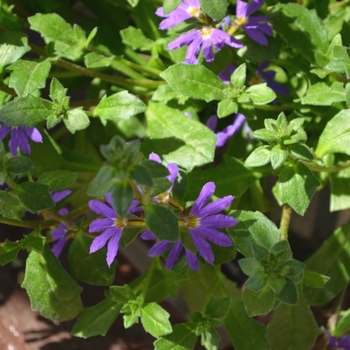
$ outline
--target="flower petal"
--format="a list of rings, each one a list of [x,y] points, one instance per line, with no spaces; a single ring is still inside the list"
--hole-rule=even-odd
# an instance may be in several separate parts
[[[9,126],[1,126],[0,129],[0,140],[3,140],[11,130],[12,128]]]
[[[34,142],[41,143],[43,142],[42,136],[37,128],[34,127],[30,128],[24,127],[23,130],[28,137]]]
[[[208,182],[203,186],[199,195],[195,202],[190,211],[191,214],[197,215],[205,204],[211,197],[215,191],[216,186],[215,186],[214,182]]]
[[[197,256],[185,248],[185,251],[186,259],[190,267],[193,271],[198,271],[199,269],[199,265]]]
[[[165,266],[166,269],[172,269],[175,263],[179,258],[183,249],[183,245],[182,245],[181,241],[179,241],[175,243],[170,252],[167,258]]]
[[[148,159],[149,157],[149,160],[156,161],[154,162],[161,163],[161,159],[159,155],[153,152],[149,155]]]
[[[200,231],[196,228],[189,230],[194,243],[197,248],[199,253],[207,263],[212,264],[214,263],[214,255],[210,246],[209,243],[204,240],[200,235]]]
[[[234,197],[230,195],[231,196],[226,196],[222,198],[220,198],[210,203],[200,210],[196,217],[203,218],[209,215],[213,215],[220,212],[221,211],[229,206],[232,202],[234,198]]]
[[[67,242],[67,239],[63,238],[62,238],[53,245],[52,249],[51,249],[55,256],[58,258],[61,254],[64,247]]]
[[[108,243],[107,250],[107,256],[106,260],[109,267],[113,262],[118,253],[119,243],[122,233],[122,229],[117,229],[116,233],[112,236]]]
[[[157,238],[151,231],[147,230],[143,232],[142,232],[140,236],[142,238],[140,239],[147,240],[156,240]]]
[[[200,232],[200,235],[203,237],[219,246],[228,247],[233,245],[232,241],[230,237],[219,231],[211,228],[205,227],[202,227],[198,228],[198,232]]]
[[[68,196],[72,193],[72,191],[68,189],[64,189],[66,190],[59,191],[52,194],[51,196],[54,202],[57,203],[59,202]]]
[[[249,5],[246,11],[246,16],[248,17],[253,13],[257,11],[263,5],[264,1],[265,0],[253,0]]]
[[[241,17],[245,18],[248,17],[247,12],[248,8],[248,4],[240,0],[237,0],[236,7],[236,15],[237,17]]]
[[[169,248],[172,243],[167,241],[162,241],[154,244],[152,248],[148,251],[148,256],[153,257],[157,256],[163,253]]]
[[[99,232],[104,230],[110,227],[114,227],[114,220],[113,220],[109,218],[98,218],[91,222],[90,226],[89,227],[89,232]]]
[[[112,236],[117,233],[119,229],[115,227],[109,227],[100,235],[94,239],[90,247],[90,253],[93,253],[105,246],[107,242],[111,237]]]
[[[251,39],[260,44],[264,46],[266,46],[268,45],[268,41],[264,34],[258,30],[245,27],[244,29],[246,33]]]
[[[234,218],[230,216],[222,214],[215,214],[217,215],[208,216],[204,218],[200,219],[200,227],[205,226],[203,227],[220,228],[224,228],[231,227],[237,224],[237,220]]]
[[[92,210],[98,214],[103,215],[109,218],[114,219],[118,216],[116,212],[104,203],[100,202],[102,201],[94,200],[90,200],[89,202],[89,206],[91,210]]]

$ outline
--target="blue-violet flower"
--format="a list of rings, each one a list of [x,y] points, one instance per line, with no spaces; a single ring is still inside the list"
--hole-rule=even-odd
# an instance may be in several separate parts
[[[168,49],[171,50],[177,49],[185,45],[188,45],[185,62],[191,64],[195,64],[199,61],[197,57],[200,51],[201,47],[203,48],[203,54],[206,61],[209,62],[213,61],[215,57],[213,47],[218,51],[222,49],[225,44],[235,48],[239,48],[244,45],[230,35],[216,28],[208,26],[205,26],[201,29],[195,30],[188,33],[182,34],[168,45]]]
[[[344,336],[339,339],[338,339],[330,333],[329,329],[328,332],[328,339],[329,343],[332,347],[332,348],[340,350],[350,350],[350,336]]]
[[[18,153],[18,146],[24,154],[31,154],[31,149],[30,145],[29,140],[30,139],[35,142],[42,142],[42,137],[40,133],[37,128],[33,127],[29,128],[24,126],[10,126],[2,125],[0,128],[0,140],[4,139],[11,130],[11,137],[8,145],[12,155],[17,157]],[[2,124],[4,122],[0,122]]]
[[[163,7],[157,8],[156,15],[160,17],[165,18],[159,25],[159,29],[164,30],[168,29],[175,26],[184,21],[193,17],[200,19],[203,19],[205,15],[203,13],[200,8],[200,4],[198,0],[183,0],[175,10],[167,14],[164,14]]]
[[[225,228],[234,226],[237,222],[233,217],[218,213],[230,205],[234,197],[232,196],[226,196],[205,205],[212,196],[215,191],[215,184],[212,182],[208,182],[203,187],[198,197],[188,214],[181,215],[179,222],[180,227],[187,228],[196,248],[205,261],[210,264],[214,264],[214,255],[210,245],[206,240],[213,242],[217,245],[227,247],[232,245],[232,240],[226,235],[218,230],[218,228]],[[175,242],[161,241],[156,243],[149,251],[148,255],[154,257],[163,253],[173,245],[167,258],[165,265],[166,269],[171,269],[179,258],[184,248],[186,258],[189,265],[192,270],[197,271],[199,267],[197,256],[184,247],[181,241]],[[155,239],[155,236],[148,231],[140,235],[144,239]]]

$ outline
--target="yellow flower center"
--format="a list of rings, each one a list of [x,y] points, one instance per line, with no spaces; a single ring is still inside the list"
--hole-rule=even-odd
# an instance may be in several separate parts
[[[196,215],[190,214],[188,216],[182,217],[179,221],[179,226],[181,227],[194,228],[198,227],[200,223],[200,219],[195,216]]]
[[[237,17],[233,22],[227,31],[228,34],[233,35],[238,29],[239,28],[243,26],[247,23],[248,19],[247,17]]]
[[[214,28],[212,27],[204,26],[206,27],[204,27],[200,30],[201,34],[204,39],[209,39],[212,33]]]

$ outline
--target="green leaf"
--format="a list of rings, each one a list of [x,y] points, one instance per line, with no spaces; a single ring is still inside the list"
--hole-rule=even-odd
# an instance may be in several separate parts
[[[181,92],[183,95],[204,100],[208,102],[214,100],[222,100],[227,98],[226,94],[223,90],[227,90],[227,85],[222,82],[215,74],[203,66],[201,65],[191,65],[179,63],[168,68],[159,75],[165,80],[166,80],[173,90]]]
[[[269,163],[271,159],[271,147],[269,146],[261,146],[253,150],[253,152],[249,155],[244,164],[247,167],[257,167],[265,165]]]
[[[217,350],[218,348],[218,344],[221,338],[219,334],[217,332],[213,327],[208,328],[210,329],[205,329],[201,334],[201,345],[205,347],[205,349],[210,350]]]
[[[148,50],[150,50],[154,44],[154,41],[147,38],[143,33],[141,29],[130,26],[129,27],[120,31],[120,34],[122,38],[122,42],[127,45],[131,46],[134,50],[141,49],[141,51]]]
[[[240,259],[238,262],[242,272],[248,276],[250,276],[257,272],[260,266],[260,262],[253,257],[249,257],[249,258]]]
[[[109,67],[111,63],[115,57],[114,55],[108,56],[107,56],[93,52],[90,52],[84,56],[84,63],[87,68],[98,68]]]
[[[331,86],[329,86],[325,83],[319,82],[310,87],[307,92],[306,96],[302,97],[302,104],[316,105],[325,106],[329,106],[336,102],[341,102],[345,101],[345,93],[343,85],[341,82],[333,82]]]
[[[346,83],[345,90],[345,97],[346,103],[349,108],[350,104],[350,83],[348,83],[347,85]]]
[[[276,98],[276,94],[275,93],[272,89],[268,87],[266,83],[263,83],[259,84],[253,85],[246,90],[245,93],[248,94],[249,99],[253,102],[254,105],[263,105],[268,103],[272,101]]]
[[[283,288],[280,293],[276,294],[276,298],[282,302],[283,303],[291,305],[296,305],[298,302],[298,294],[296,286],[289,278],[285,278],[286,282]]]
[[[44,249],[46,241],[45,236],[44,238],[41,234],[41,230],[36,228],[33,232],[28,235],[24,235],[23,242],[24,247],[27,251],[31,251],[34,250],[40,253],[42,253]]]
[[[135,180],[140,184],[151,187],[153,187],[153,182],[152,177],[150,173],[147,168],[142,165],[138,165],[137,163],[130,171],[130,174],[131,178]]]
[[[122,91],[107,97],[103,97],[99,104],[96,107],[93,112],[93,116],[98,116],[103,124],[106,125],[108,120],[128,119],[132,116],[136,115],[145,111],[147,107],[143,102],[133,95],[126,91]]]
[[[6,163],[5,168],[7,172],[15,174],[19,174],[28,173],[34,169],[35,167],[34,163],[28,158],[25,156],[17,156],[9,159]]]
[[[96,335],[100,335],[105,336],[107,332],[119,314],[123,304],[114,302],[111,298],[107,297],[106,299],[94,306],[84,309],[79,316],[77,321],[72,330],[72,334],[77,337],[88,338]]]
[[[1,68],[15,62],[23,56],[26,52],[30,51],[30,47],[28,44],[27,36],[21,32],[6,32],[0,32],[0,66]]]
[[[236,87],[241,88],[244,86],[246,79],[246,64],[244,63],[235,69],[230,78],[230,81],[232,85]]]
[[[350,310],[348,310],[341,313],[341,317],[336,326],[332,331],[332,335],[333,335],[340,338],[350,331]]]
[[[68,111],[65,116],[63,120],[68,130],[73,134],[77,131],[85,129],[89,126],[90,122],[90,120],[85,111],[83,111],[82,107],[80,107]]]
[[[284,145],[278,144],[271,149],[270,157],[271,159],[271,164],[274,170],[275,169],[276,169],[283,165],[286,160],[287,160],[288,156],[288,151]]]
[[[51,80],[50,87],[50,97],[52,100],[53,101],[61,103],[61,102],[66,96],[67,92],[67,88],[64,88],[62,84],[60,83],[58,79],[54,78]]]
[[[311,161],[314,159],[314,155],[312,151],[307,145],[299,143],[296,143],[288,146],[288,150],[292,156],[298,159],[304,160],[307,161]]]
[[[287,44],[298,51],[302,55],[311,63],[316,64],[315,53],[320,53],[326,55],[328,47],[328,34],[326,29],[322,23],[315,10],[310,10],[303,6],[296,4],[290,3],[288,4],[279,4],[273,7],[272,11],[269,15],[273,23],[273,27],[276,32],[281,35]]]
[[[0,191],[0,214],[5,218],[7,218],[17,220],[21,220],[26,209],[19,200],[15,196],[8,192],[2,191]]]
[[[6,238],[5,242],[0,245],[0,265],[3,266],[10,262],[15,260],[17,257],[18,252],[22,249],[23,249],[23,242],[21,241],[12,242],[7,239]]]
[[[211,297],[204,311],[204,314],[209,316],[214,319],[215,318],[217,319],[225,317],[228,311],[230,305],[231,299],[231,298],[227,296],[223,297],[216,298],[212,296]]]
[[[216,21],[220,21],[226,14],[229,3],[227,0],[199,0],[201,10],[210,17],[216,20]]]
[[[304,298],[300,298],[298,305],[292,306],[282,304],[276,309],[268,326],[267,331],[270,342],[273,349],[300,350],[306,350],[312,348],[320,332],[319,327],[311,311]]]
[[[254,349],[265,350],[271,350],[264,326],[248,316],[242,300],[231,299],[231,306],[225,320],[224,326],[231,340],[235,350],[250,350]]]
[[[141,309],[141,322],[146,332],[150,333],[153,336],[157,338],[163,335],[168,334],[172,332],[172,328],[169,320],[170,314],[164,310],[161,306],[156,303],[149,303]]]
[[[157,148],[160,157],[168,163],[174,163],[187,170],[191,170],[196,166],[200,166],[211,162],[214,158],[216,140],[216,136],[211,130],[201,123],[187,117],[181,112],[160,103],[150,102],[146,115],[148,127],[148,137],[150,138],[143,143],[144,153],[147,154]]]
[[[111,286],[110,288],[111,298],[116,302],[126,304],[130,301],[135,300],[136,300],[136,297],[134,293],[129,286],[127,284],[123,286]]]
[[[90,247],[93,240],[85,235],[81,229],[75,233],[75,237],[70,247],[68,257],[69,265],[72,277],[77,280],[94,285],[103,286],[107,286],[113,283],[115,274],[116,262],[113,262],[110,269],[106,263],[106,248],[103,248],[92,254],[90,254]]]
[[[241,196],[256,180],[256,178],[252,171],[244,167],[240,161],[232,157],[226,157],[226,162],[215,167],[201,170],[193,170],[188,176],[188,185],[186,195],[186,199],[191,200],[195,199],[200,191],[204,184],[210,181],[214,182],[216,186],[216,190],[215,194],[220,197],[228,195]]]
[[[349,122],[350,114],[350,109],[345,109],[336,114],[326,125],[319,139],[318,145],[315,151],[316,155],[320,158],[329,153],[344,153],[350,156],[350,126]]]
[[[218,116],[219,118],[223,118],[232,114],[237,113],[238,109],[238,106],[236,102],[232,101],[232,99],[225,99],[221,101],[220,101],[218,105]]]
[[[46,80],[48,76],[51,66],[49,60],[45,60],[40,62],[34,61],[23,60],[19,60],[6,69],[12,71],[9,82],[9,87],[14,88],[18,96],[25,96],[32,93],[38,89],[44,88],[46,85]]]
[[[243,299],[246,311],[250,318],[259,315],[265,315],[270,312],[273,308],[275,301],[275,296],[272,290],[267,285],[258,292],[245,288],[243,292]]]
[[[127,180],[123,181],[119,181],[114,183],[111,198],[113,204],[119,216],[119,217],[124,218],[127,214],[134,198],[134,195],[133,190],[129,181],[130,180]]]
[[[75,61],[81,57],[86,41],[85,33],[79,26],[75,25],[73,27],[62,18],[62,17],[55,13],[43,14],[39,13],[28,18],[28,21],[32,30],[39,32],[47,44],[53,41],[55,52],[60,56],[62,56]]]
[[[149,160],[144,160],[141,164],[142,166],[147,168],[153,179],[166,177],[167,176],[169,175],[169,170],[164,165],[159,163],[155,161]]]
[[[278,193],[278,199],[283,203],[288,203],[299,215],[304,215],[313,195],[320,184],[316,177],[314,175],[304,164],[298,162],[295,164],[284,168],[280,174],[278,182],[276,185]]]
[[[196,342],[197,337],[193,329],[187,324],[178,324],[173,327],[173,332],[170,334],[162,337],[155,341],[154,345],[156,350],[192,350]]]
[[[255,212],[234,210],[229,213],[239,222],[233,227],[227,229],[231,238],[233,239],[237,250],[241,252],[246,257],[254,256],[250,246],[254,243],[263,247],[269,250],[274,244],[280,241],[281,231],[276,226],[276,225],[260,212]],[[266,232],[270,233],[267,236]]]
[[[0,109],[0,118],[6,125],[11,126],[25,126],[29,128],[34,126],[48,117],[52,112],[52,111],[46,108],[43,103],[44,99],[30,95],[25,96],[16,98],[8,103]]]
[[[178,7],[182,0],[164,0],[163,9],[164,14],[167,14],[174,10]]]
[[[26,208],[33,213],[43,210],[53,208],[55,204],[51,197],[49,193],[49,185],[33,182],[25,182],[18,185],[16,189],[19,199]]]
[[[350,182],[350,168],[346,168],[338,172],[332,173],[330,174],[331,194],[330,212],[341,210],[350,209],[350,198],[349,194]]]
[[[330,277],[323,275],[313,271],[307,270],[304,271],[303,283],[308,286],[314,288],[323,288],[325,284],[329,281]]]
[[[173,242],[178,241],[180,236],[179,232],[178,217],[170,210],[156,203],[152,203],[144,207],[146,224],[149,230],[156,236],[161,240],[165,240]]]
[[[49,191],[59,191],[67,188],[75,183],[77,179],[77,174],[71,171],[67,170],[53,170],[55,171],[50,171],[42,173],[37,182],[45,184],[49,186]]]
[[[40,312],[45,317],[58,321],[66,321],[75,318],[81,312],[83,308],[80,296],[82,289],[69,275],[63,268],[58,260],[46,244],[42,254],[36,251],[32,251],[27,259],[25,277],[21,287],[26,289],[30,299],[32,310]]]
[[[350,280],[350,223],[337,229],[310,258],[305,261],[307,269],[328,277],[331,279],[329,280],[322,289],[316,289],[304,285],[304,293],[306,297],[311,305],[323,305],[329,302],[347,286]]]

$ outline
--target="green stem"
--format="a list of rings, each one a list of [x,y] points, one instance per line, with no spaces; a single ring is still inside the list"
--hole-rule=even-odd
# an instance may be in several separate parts
[[[298,160],[306,166],[311,170],[319,172],[326,172],[330,173],[334,172],[338,172],[345,169],[350,167],[350,161],[347,161],[343,163],[336,165],[324,166],[326,165],[320,165],[314,162],[309,162],[301,160]]]
[[[281,240],[287,240],[288,242],[288,234],[289,226],[291,218],[292,213],[292,209],[288,204],[284,204],[282,212],[281,220],[280,224],[281,236]]]

